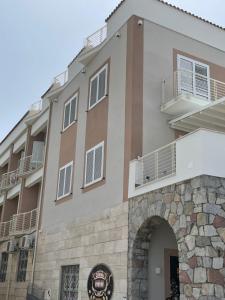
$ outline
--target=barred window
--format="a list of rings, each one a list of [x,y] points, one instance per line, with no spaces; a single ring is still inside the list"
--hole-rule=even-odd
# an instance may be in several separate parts
[[[17,282],[25,282],[26,280],[26,275],[28,259],[28,250],[20,250],[19,255],[18,269],[17,278]]]
[[[1,259],[0,274],[0,282],[5,282],[6,278],[7,271],[8,259],[8,253],[6,252],[1,254]]]
[[[62,268],[61,287],[61,293],[60,300],[76,300],[78,299],[78,295],[79,275],[79,265],[73,265],[71,266],[63,266]]]

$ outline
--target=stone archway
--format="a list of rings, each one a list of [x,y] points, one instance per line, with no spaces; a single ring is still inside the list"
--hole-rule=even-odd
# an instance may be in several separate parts
[[[179,266],[180,299],[213,299],[217,300],[225,298],[225,186],[225,179],[208,176],[200,176],[175,185],[168,186],[133,198],[129,200],[129,215],[128,270],[128,300],[158,300],[149,297],[149,276],[148,271],[149,259],[148,255],[152,240],[153,234],[159,226],[159,220],[165,222],[170,227],[172,231],[178,246]]]
[[[132,255],[131,264],[131,294],[132,300],[138,300],[142,299],[144,300],[151,299],[164,300],[168,296],[170,289],[170,263],[168,260],[170,257],[170,253],[177,253],[173,255],[178,257],[178,251],[176,238],[172,229],[166,221],[159,217],[153,217],[146,220],[142,225],[138,231],[132,246],[131,257]],[[178,290],[179,292],[179,280],[177,275]]]

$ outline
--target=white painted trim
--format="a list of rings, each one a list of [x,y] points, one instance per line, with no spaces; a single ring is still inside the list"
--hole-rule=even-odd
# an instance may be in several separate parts
[[[108,63],[106,63],[90,80],[89,92],[88,109],[89,110],[91,110],[93,108],[106,97],[108,86]],[[99,99],[96,99],[96,101],[92,106],[90,105],[91,97],[91,92],[92,82],[97,78],[98,78],[97,83],[97,90],[96,95],[98,98],[99,86],[99,75],[105,70],[106,70],[105,83],[105,91],[104,96]]]
[[[67,196],[71,194],[72,183],[73,173],[73,161],[71,161],[71,162],[65,165],[59,169],[58,176],[57,194],[57,200],[59,200],[66,197]],[[66,174],[66,169],[70,166],[71,166],[71,170],[70,185],[69,192],[66,194],[61,195],[63,196],[58,197],[59,189],[60,177],[60,173],[64,168],[65,170],[65,176]],[[64,192],[65,186],[65,178],[64,176],[63,188],[63,192]]]
[[[103,141],[87,151],[86,150],[85,165],[85,174],[84,183],[84,187],[87,187],[102,180],[103,179],[103,175],[104,159],[104,141]],[[93,179],[90,183],[86,183],[87,163],[87,156],[90,152],[94,151],[93,159],[93,163],[92,178],[94,178],[95,164],[95,153],[96,149],[100,148],[101,147],[102,149],[102,158],[101,171],[101,175],[98,179],[94,180]]]

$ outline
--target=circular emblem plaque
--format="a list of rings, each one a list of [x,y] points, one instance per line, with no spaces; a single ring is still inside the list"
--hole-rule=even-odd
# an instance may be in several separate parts
[[[94,300],[110,300],[112,296],[113,292],[113,277],[112,273],[109,268],[105,265],[103,264],[99,264],[93,268],[89,276],[87,286],[88,291],[89,299]]]

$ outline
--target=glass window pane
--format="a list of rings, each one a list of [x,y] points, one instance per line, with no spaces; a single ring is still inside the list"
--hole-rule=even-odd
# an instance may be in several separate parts
[[[74,98],[71,102],[70,118],[70,124],[75,121],[76,111],[76,98]]]
[[[93,181],[93,163],[94,155],[94,151],[89,151],[91,152],[87,153],[86,162],[86,174],[85,183],[87,184]]]
[[[17,281],[20,282],[25,282],[26,280],[27,263],[28,261],[28,251],[26,250],[20,250],[19,257],[18,270],[17,277]]]
[[[58,193],[58,197],[61,197],[64,193],[64,185],[65,173],[65,169],[63,169],[60,171],[59,180]]]
[[[99,147],[95,150],[95,161],[94,176],[94,180],[96,180],[100,178],[101,178],[102,174],[102,157],[103,147],[101,146]]]
[[[106,69],[105,69],[100,73],[99,78],[99,87],[98,96],[98,100],[99,100],[105,96],[105,85],[106,73]]]
[[[68,166],[66,169],[65,181],[64,194],[68,194],[70,191],[71,180],[72,170],[72,166]]]
[[[97,77],[91,82],[91,86],[90,101],[90,107],[94,105],[95,104],[97,100],[96,101],[97,97],[97,91],[98,77]]]
[[[68,127],[69,125],[69,121],[70,107],[70,103],[68,103],[65,107],[64,122],[64,128]]]

